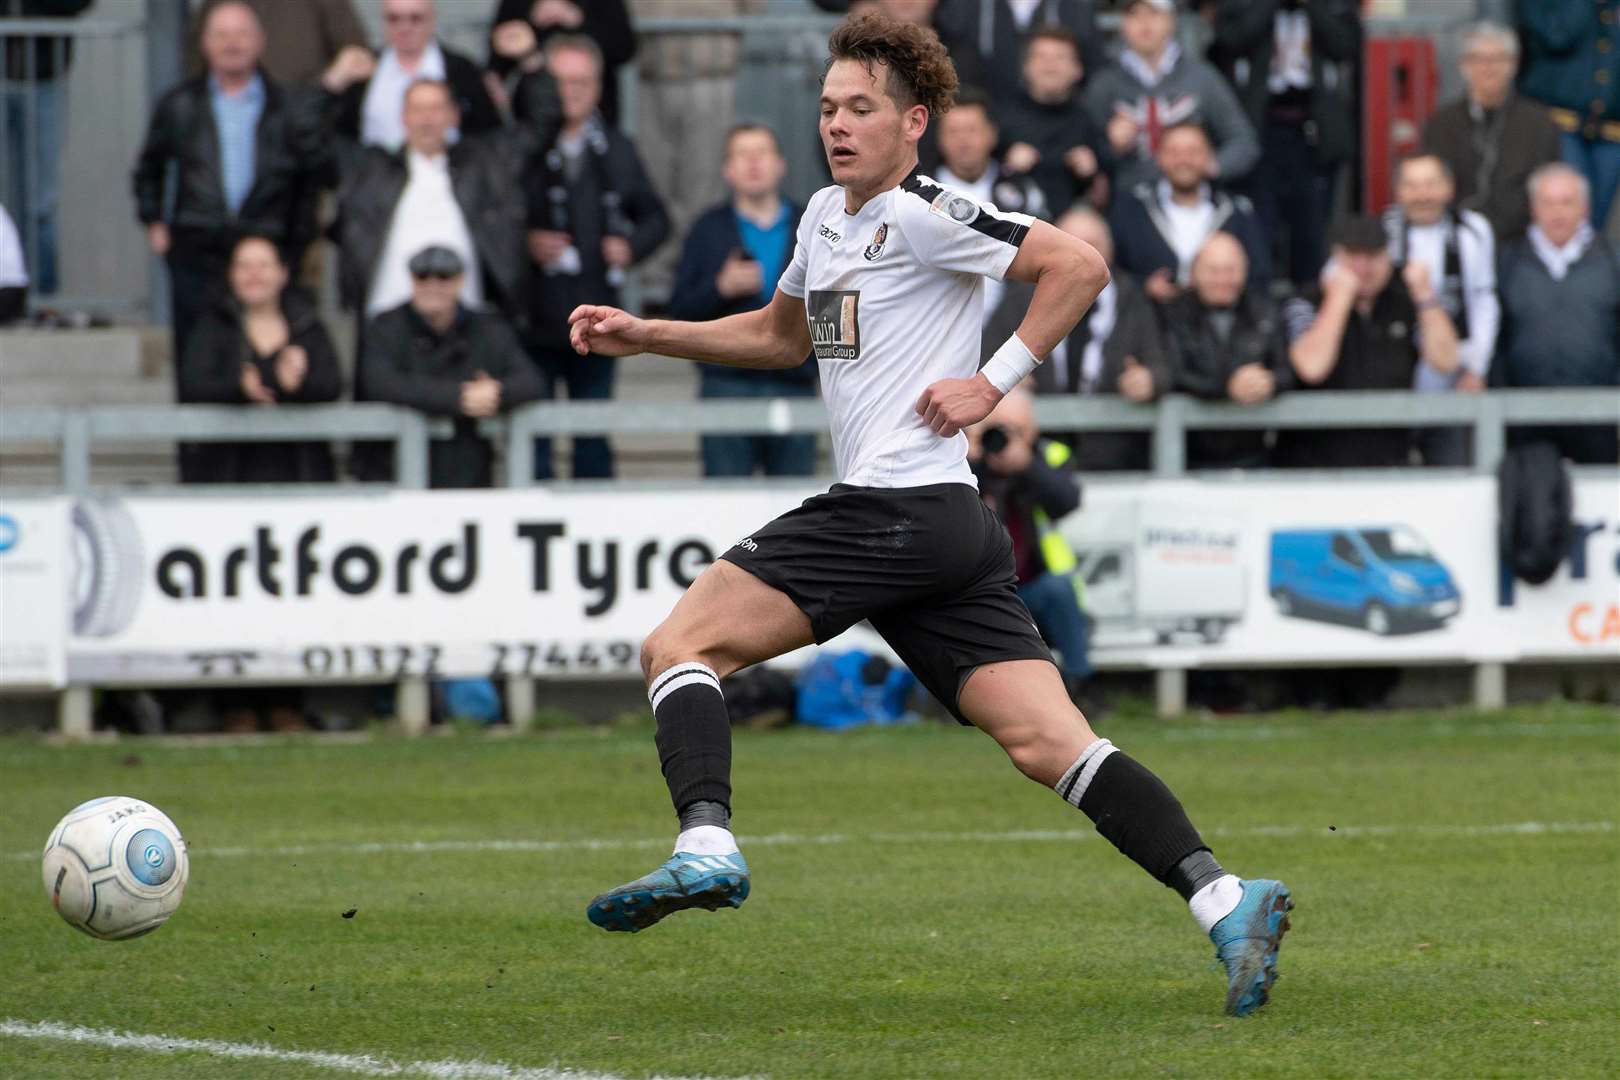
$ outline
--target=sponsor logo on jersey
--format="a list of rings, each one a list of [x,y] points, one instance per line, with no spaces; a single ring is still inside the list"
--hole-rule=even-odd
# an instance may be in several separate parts
[[[832,245],[837,245],[843,238],[842,234],[832,229],[824,223],[819,226],[819,235],[826,240]]]
[[[860,337],[858,321],[858,291],[832,290],[821,291],[813,290],[807,295],[806,311],[815,355],[819,361],[850,361],[860,356]]]
[[[946,190],[936,197],[930,205],[930,211],[962,224],[968,224],[975,220],[980,212],[979,206],[970,199]]]
[[[863,257],[868,261],[876,261],[883,253],[888,234],[888,226],[886,222],[879,225],[874,234],[872,242],[863,250]]]

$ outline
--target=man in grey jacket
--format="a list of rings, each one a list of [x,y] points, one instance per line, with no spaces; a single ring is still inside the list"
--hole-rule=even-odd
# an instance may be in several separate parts
[[[1160,134],[1172,125],[1189,122],[1201,124],[1211,133],[1216,151],[1211,177],[1230,184],[1248,174],[1260,159],[1259,139],[1234,92],[1214,67],[1199,58],[1185,54],[1175,40],[1176,14],[1174,0],[1131,0],[1121,20],[1122,51],[1115,62],[1094,75],[1085,94],[1085,104],[1095,123],[1104,129],[1111,149],[1118,160],[1113,182],[1115,191],[1128,191],[1139,183],[1157,179],[1156,153]]]

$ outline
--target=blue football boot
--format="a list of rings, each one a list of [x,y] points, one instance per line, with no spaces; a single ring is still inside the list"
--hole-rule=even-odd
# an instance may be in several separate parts
[[[635,932],[650,926],[674,912],[695,907],[713,910],[725,907],[740,907],[749,894],[750,880],[746,861],[739,852],[723,855],[702,855],[677,851],[661,866],[649,874],[596,897],[587,908],[589,921],[605,930]]]
[[[1276,965],[1281,938],[1290,927],[1288,913],[1294,905],[1287,887],[1275,880],[1256,879],[1241,881],[1243,893],[1238,905],[1212,928],[1210,936],[1217,949],[1217,958],[1224,964],[1229,980],[1224,1012],[1233,1016],[1247,1016],[1267,1003],[1270,989],[1278,976]]]

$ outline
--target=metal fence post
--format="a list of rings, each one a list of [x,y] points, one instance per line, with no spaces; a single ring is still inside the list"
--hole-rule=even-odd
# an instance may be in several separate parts
[[[529,486],[533,483],[534,469],[534,433],[529,424],[522,419],[520,411],[507,418],[505,455],[506,463],[506,486],[512,488]]]
[[[399,428],[395,443],[395,467],[398,487],[419,490],[428,488],[429,468],[428,424],[425,417],[415,412],[401,412],[398,417]]]
[[[87,686],[68,686],[61,691],[57,699],[57,720],[59,734],[64,738],[75,741],[85,741],[91,737],[93,730],[93,689]]]
[[[506,708],[508,722],[514,731],[526,731],[532,726],[536,700],[536,691],[535,680],[527,676],[516,675],[508,677],[506,684],[507,695]]]
[[[1473,672],[1473,704],[1479,709],[1497,710],[1506,706],[1506,666],[1500,662],[1486,662],[1475,666]]]
[[[75,495],[88,494],[90,487],[90,424],[87,412],[80,408],[66,411],[63,417],[60,447],[60,477],[65,492]]]
[[[1476,409],[1473,431],[1473,447],[1474,469],[1477,473],[1494,474],[1505,452],[1506,432],[1504,409],[1501,400],[1488,393],[1475,394]]]
[[[415,676],[403,678],[397,683],[396,692],[395,715],[404,733],[410,736],[417,736],[426,732],[430,723],[430,698],[428,681],[422,677]]]
[[[1183,668],[1163,668],[1155,671],[1155,694],[1157,715],[1163,718],[1172,718],[1185,714],[1187,706],[1187,671]]]
[[[1158,477],[1179,477],[1185,474],[1185,399],[1178,395],[1171,394],[1164,397],[1157,403],[1152,443],[1153,463],[1153,474]]]

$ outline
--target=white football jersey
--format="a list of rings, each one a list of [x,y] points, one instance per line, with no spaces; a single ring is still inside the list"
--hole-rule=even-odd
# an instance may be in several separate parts
[[[977,484],[966,461],[967,437],[941,438],[914,410],[925,388],[944,378],[970,378],[979,370],[984,276],[1001,281],[1033,221],[1028,215],[1003,212],[915,174],[898,186],[872,198],[855,214],[846,213],[844,188],[830,185],[811,198],[800,221],[795,252],[777,287],[787,295],[803,299],[830,420],[836,469],[842,483],[866,487],[899,488],[947,482]]]

